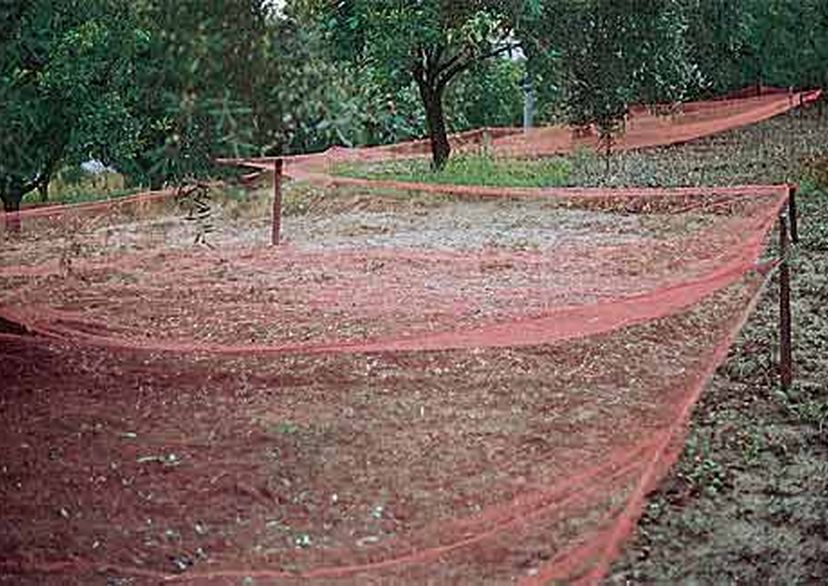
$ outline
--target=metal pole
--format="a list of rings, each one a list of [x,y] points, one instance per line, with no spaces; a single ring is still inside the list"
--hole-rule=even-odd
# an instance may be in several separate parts
[[[792,243],[796,244],[799,242],[798,233],[798,224],[796,200],[797,189],[797,185],[790,185],[788,195],[788,212],[790,224],[790,239]]]
[[[523,124],[523,128],[524,132],[528,132],[533,125],[535,106],[535,98],[532,84],[530,79],[526,78],[523,82],[524,101]]]
[[[791,317],[790,292],[790,276],[788,258],[789,249],[788,242],[788,227],[786,215],[781,213],[779,217],[780,231],[780,310],[780,381],[782,388],[786,390],[790,388],[793,380],[792,355]]]
[[[274,160],[274,181],[273,185],[274,195],[272,207],[272,226],[271,245],[277,245],[280,243],[281,214],[282,200],[282,191],[281,187],[282,181],[282,172],[283,162],[281,158]]]

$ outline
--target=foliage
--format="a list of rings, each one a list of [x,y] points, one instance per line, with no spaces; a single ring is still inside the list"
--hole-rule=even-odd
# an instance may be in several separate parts
[[[333,144],[349,146],[392,143],[423,135],[424,119],[418,106],[418,98],[411,87],[391,88],[379,80],[379,74],[372,66],[341,63],[324,63],[325,75],[319,89],[319,105],[315,116],[304,121],[299,131],[295,133],[287,147],[292,152],[320,151]]]
[[[186,178],[204,176],[212,167],[212,156],[249,154],[253,133],[250,103],[255,94],[256,53],[263,38],[264,20],[261,3],[255,0],[233,3],[219,2],[147,0],[139,4],[139,15],[148,32],[148,58],[136,72],[137,98],[134,105],[138,122],[137,137],[140,147],[135,156],[119,159],[118,166],[133,182],[159,187],[166,182],[176,183]],[[227,33],[233,27],[233,38]]]
[[[15,208],[26,193],[37,187],[45,188],[56,169],[94,158],[123,172],[129,184],[155,187],[215,173],[213,157],[279,153],[303,121],[312,118],[314,88],[320,80],[307,66],[308,49],[296,24],[284,18],[276,18],[265,0],[203,2],[192,0],[91,0],[87,2],[35,0],[27,3],[3,4],[1,17],[0,114],[4,122],[0,162],[0,185],[6,207]]]
[[[625,117],[631,105],[638,102],[670,102],[683,100],[697,79],[696,68],[689,59],[684,34],[687,27],[681,5],[673,0],[661,0],[605,2],[590,0],[575,2],[550,0],[542,3],[542,10],[522,23],[521,33],[531,65],[529,70],[538,78],[536,86],[556,79],[562,91],[567,121],[576,126],[596,125],[608,154],[611,149],[614,136],[623,129]]]
[[[34,0],[26,3],[2,3],[0,17],[0,55],[0,118],[3,122],[3,131],[0,135],[0,194],[7,210],[17,209],[23,196],[37,187],[44,189],[52,175],[63,162],[79,162],[90,157],[110,161],[133,151],[135,120],[129,109],[134,69],[145,52],[146,33],[136,25],[128,2],[119,0],[92,0],[81,2],[66,0]]]
[[[333,144],[349,146],[387,144],[422,137],[426,132],[425,115],[414,83],[394,88],[384,81],[379,70],[367,64],[330,63],[324,65],[326,73],[318,94],[319,105],[316,118],[307,120],[292,137],[286,148],[291,152],[320,151]],[[445,97],[446,129],[455,132],[487,126],[511,126],[518,123],[522,115],[523,99],[520,83],[525,74],[522,63],[507,59],[492,59],[475,64],[446,89]]]
[[[141,19],[150,32],[150,57],[136,79],[141,94],[137,102],[137,117],[141,122],[138,134],[141,147],[137,156],[120,161],[120,167],[136,181],[157,187],[164,182],[177,182],[215,172],[212,163],[213,157],[279,153],[298,125],[298,120],[312,118],[313,94],[309,85],[319,81],[306,66],[306,50],[299,31],[293,22],[272,16],[269,3],[262,0],[205,3],[195,0],[146,0],[141,3]]]
[[[89,174],[79,167],[67,167],[56,173],[50,185],[49,202],[66,204],[97,200],[104,198],[116,198],[136,193],[136,188],[125,188],[124,178],[121,174],[113,172],[104,172],[93,174]]]
[[[0,193],[10,210],[32,189],[44,189],[56,171],[94,157],[124,173],[128,186],[159,186],[217,173],[214,157],[306,152],[337,144],[354,145],[396,142],[429,133],[434,167],[442,167],[450,154],[446,132],[519,123],[523,99],[520,84],[527,75],[533,80],[542,120],[598,126],[608,153],[632,103],[677,102],[706,92],[719,94],[757,82],[783,86],[825,86],[828,82],[828,4],[819,0],[623,0],[615,3],[593,0],[471,1],[426,0],[414,3],[391,0],[292,0],[279,12],[271,0],[88,0],[0,0],[0,114],[4,131],[0,140]]]
[[[737,3],[726,0],[685,0],[685,12],[688,16],[687,40],[692,59],[699,65],[705,80],[705,86],[713,95],[755,84],[789,87],[826,87],[828,81],[828,4],[820,0],[747,0]]]
[[[459,131],[489,126],[494,127],[518,126],[521,122],[524,100],[522,82],[526,75],[524,63],[510,59],[503,58],[488,60],[476,63],[446,91],[446,111],[449,127],[454,131]]]

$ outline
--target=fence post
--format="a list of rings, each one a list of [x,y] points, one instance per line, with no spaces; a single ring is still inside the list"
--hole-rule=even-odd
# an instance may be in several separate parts
[[[798,232],[798,222],[796,201],[797,187],[796,185],[789,185],[788,190],[788,212],[790,224],[790,241],[795,244],[799,243]]]
[[[282,176],[283,160],[279,158],[274,161],[274,178],[273,187],[274,195],[272,207],[272,224],[271,245],[278,245],[280,241],[281,215],[282,201]]]
[[[779,215],[780,249],[780,298],[780,322],[779,326],[780,354],[780,380],[782,388],[786,390],[790,388],[793,380],[792,357],[791,316],[790,293],[790,274],[788,258],[789,253],[788,236],[788,225],[785,213]]]

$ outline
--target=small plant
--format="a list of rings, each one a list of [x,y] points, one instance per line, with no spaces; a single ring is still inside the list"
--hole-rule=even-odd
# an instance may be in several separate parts
[[[185,221],[195,224],[196,230],[194,241],[195,246],[201,244],[210,248],[214,248],[207,240],[207,235],[213,232],[215,228],[212,219],[211,195],[207,185],[201,182],[193,184],[180,186],[176,195],[176,199],[180,207],[186,212]]]
[[[688,443],[687,449],[688,453],[686,468],[679,474],[691,485],[693,492],[706,494],[708,496],[714,496],[720,493],[726,485],[726,470],[711,455],[711,448],[707,439],[691,439]]]
[[[828,429],[828,400],[823,397],[816,397],[805,396],[794,387],[791,391],[786,392],[781,389],[777,389],[775,395],[786,413],[796,420],[814,426],[820,434],[825,433]]]
[[[605,166],[604,171],[605,178],[609,176],[611,163],[613,154],[617,141],[617,137],[624,132],[624,119],[619,117],[608,116],[599,120],[596,125],[599,137],[598,142],[598,149],[603,157]]]
[[[298,425],[290,422],[280,422],[273,428],[275,432],[279,434],[290,435],[294,435],[298,433],[300,429]]]
[[[743,459],[746,465],[750,466],[758,462],[760,454],[763,452],[766,446],[765,439],[759,430],[753,429],[751,432],[744,435],[741,442],[742,454]]]

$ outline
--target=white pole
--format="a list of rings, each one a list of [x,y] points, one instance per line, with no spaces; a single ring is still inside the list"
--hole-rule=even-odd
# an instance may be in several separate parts
[[[535,103],[535,99],[531,81],[527,77],[522,83],[524,94],[524,101],[523,124],[524,132],[527,132],[533,126],[533,122]]]

